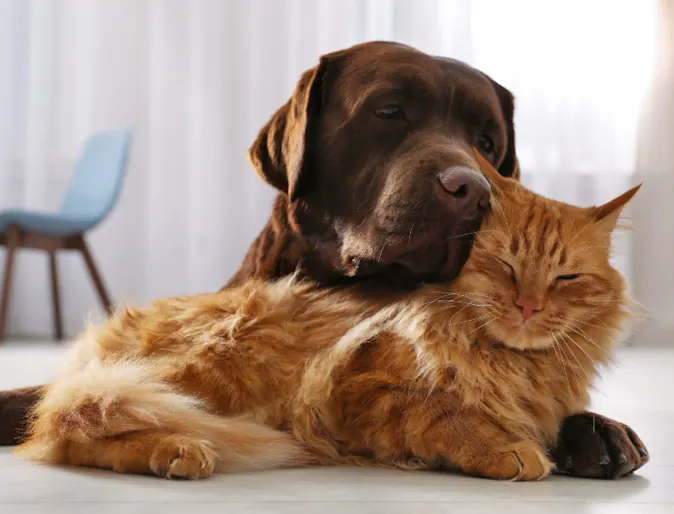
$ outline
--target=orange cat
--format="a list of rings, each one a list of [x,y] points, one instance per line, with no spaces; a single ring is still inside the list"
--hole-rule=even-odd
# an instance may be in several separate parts
[[[83,334],[74,347],[68,365],[50,386],[35,411],[28,440],[17,450],[30,460],[106,468],[125,473],[148,473],[169,477],[205,478],[215,471],[340,463],[417,468],[457,468],[472,474],[500,479],[535,480],[548,476],[553,466],[546,452],[557,439],[560,423],[566,416],[582,411],[588,403],[588,390],[600,364],[605,362],[628,314],[624,280],[609,263],[610,238],[619,214],[638,187],[600,207],[579,208],[537,196],[514,180],[502,178],[478,154],[477,159],[493,186],[492,212],[478,234],[467,264],[453,284],[426,285],[416,291],[373,300],[360,289],[323,289],[290,278],[271,283],[256,281],[214,294],[160,300],[146,309],[129,308]]]

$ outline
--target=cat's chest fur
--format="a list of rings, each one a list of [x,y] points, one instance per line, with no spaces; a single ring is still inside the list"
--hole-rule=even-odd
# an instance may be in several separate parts
[[[470,341],[460,333],[428,329],[428,319],[422,310],[400,306],[384,321],[361,333],[358,341],[352,341],[351,353],[333,347],[318,355],[305,372],[298,397],[300,418],[313,410],[320,413],[320,430],[326,430],[343,453],[365,454],[373,451],[388,457],[405,454],[406,445],[403,429],[418,425],[420,430],[435,419],[450,416],[460,423],[464,411],[479,412],[514,436],[535,440],[548,447],[555,442],[562,419],[570,413],[582,410],[588,401],[586,376],[578,377],[564,367],[554,351],[524,352],[480,341]],[[420,420],[409,419],[412,411]],[[418,405],[425,407],[420,417]]]

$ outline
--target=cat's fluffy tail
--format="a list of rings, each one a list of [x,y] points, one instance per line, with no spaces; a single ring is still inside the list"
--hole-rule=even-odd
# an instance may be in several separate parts
[[[151,376],[152,372],[147,363],[123,362],[102,366],[95,361],[89,363],[84,369],[61,379],[50,386],[42,400],[35,409],[28,440],[16,450],[30,460],[58,462],[69,441],[85,442],[142,430],[157,429],[195,436],[208,441],[218,456],[220,471],[263,469],[308,464],[309,459],[299,442],[288,434],[242,418],[227,418],[208,413],[197,399],[177,392],[168,384]]]

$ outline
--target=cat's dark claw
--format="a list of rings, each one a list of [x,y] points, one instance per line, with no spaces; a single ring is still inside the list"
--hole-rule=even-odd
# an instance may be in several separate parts
[[[649,455],[644,444],[632,429],[623,424],[597,414],[587,412],[567,417],[561,428],[558,446],[552,453],[557,473],[586,478],[618,478],[633,473],[649,461]]]

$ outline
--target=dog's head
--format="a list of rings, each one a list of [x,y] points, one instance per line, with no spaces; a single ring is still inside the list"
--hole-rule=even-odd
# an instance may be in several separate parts
[[[517,175],[513,122],[513,98],[511,93],[482,73],[459,61],[431,56],[397,43],[372,42],[323,56],[318,65],[303,74],[291,99],[274,114],[250,149],[249,156],[254,167],[266,181],[287,196],[288,217],[292,230],[312,248],[307,265],[309,272],[321,278],[378,275],[418,282],[453,278],[461,268],[471,248],[473,236],[489,206],[489,184],[481,174],[471,150],[475,146],[505,176]]]

